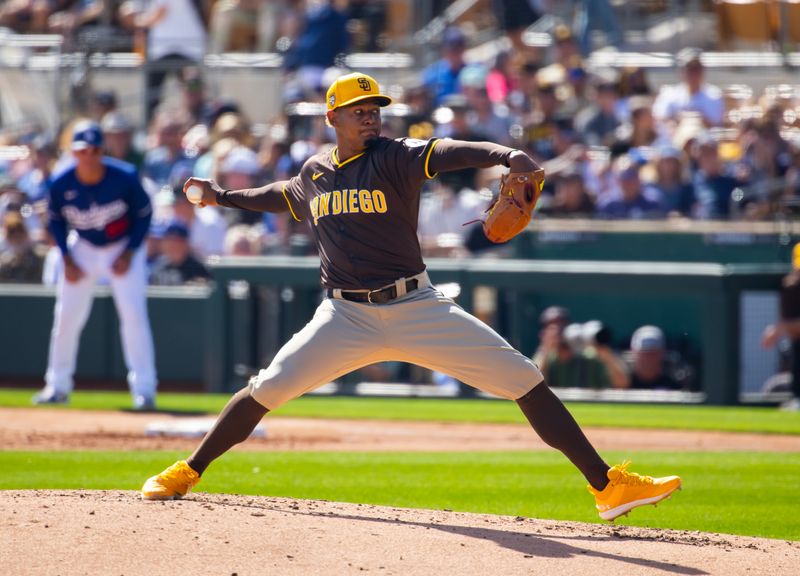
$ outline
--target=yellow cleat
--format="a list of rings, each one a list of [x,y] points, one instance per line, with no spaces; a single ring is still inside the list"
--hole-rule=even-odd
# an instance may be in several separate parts
[[[141,491],[142,498],[146,500],[168,500],[179,499],[187,495],[200,480],[198,473],[189,466],[185,460],[181,460],[166,469],[161,473],[148,479],[144,484]]]
[[[602,519],[611,521],[620,516],[625,515],[635,507],[656,503],[669,497],[673,492],[681,487],[681,479],[677,476],[672,476],[657,478],[641,475],[626,471],[631,461],[626,461],[622,464],[614,466],[607,472],[609,483],[604,490],[598,491],[591,486],[587,486],[590,493],[595,497],[597,510]]]

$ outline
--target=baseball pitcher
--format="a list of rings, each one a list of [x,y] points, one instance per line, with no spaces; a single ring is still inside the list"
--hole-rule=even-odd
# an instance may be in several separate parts
[[[265,414],[290,400],[367,364],[390,360],[410,362],[448,374],[472,386],[518,403],[534,429],[546,442],[564,453],[586,477],[601,517],[611,520],[635,507],[664,499],[681,485],[679,477],[653,478],[627,472],[627,463],[610,468],[596,452],[563,404],[546,385],[537,366],[488,326],[473,317],[431,285],[416,236],[421,185],[439,172],[504,165],[510,169],[484,223],[489,239],[504,242],[526,226],[543,184],[543,172],[526,153],[487,142],[477,143],[442,139],[418,140],[403,138],[392,140],[381,137],[381,108],[392,100],[380,92],[377,82],[367,74],[353,73],[339,77],[328,89],[326,121],[335,129],[336,147],[311,157],[294,178],[250,190],[223,190],[212,181],[189,178],[185,187],[200,205],[216,205],[255,211],[291,212],[292,217],[308,225],[319,249],[322,283],[328,293],[309,323],[280,349],[271,364],[252,378],[248,386],[234,396],[195,452],[145,482],[141,493],[145,499],[169,499],[183,496],[197,483],[210,462],[246,438]]]

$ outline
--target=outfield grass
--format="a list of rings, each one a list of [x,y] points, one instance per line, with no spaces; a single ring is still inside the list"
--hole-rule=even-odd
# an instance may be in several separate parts
[[[762,407],[730,407],[622,404],[568,403],[569,408],[582,426],[730,431],[793,434],[800,435],[800,415]],[[293,401],[279,409],[276,414],[289,417],[325,417],[330,418],[499,423],[523,423],[525,418],[513,402],[477,399],[460,400],[438,399],[367,398],[306,396]],[[158,396],[158,407],[165,411],[218,413],[231,395],[207,394],[163,393]],[[116,410],[130,408],[130,396],[124,392],[75,392],[71,401],[70,408]],[[32,390],[0,389],[0,407],[29,407]]]
[[[210,470],[197,489],[203,491],[332,500],[417,508],[442,509],[578,521],[599,522],[581,475],[556,452],[442,453],[404,453],[232,452],[223,456]],[[684,480],[684,489],[657,508],[641,508],[617,523],[641,526],[717,532],[795,540],[800,540],[800,489],[798,485],[800,454],[671,452],[667,453],[611,453],[615,462],[630,457],[634,462],[633,469],[656,475],[680,473]],[[0,452],[0,489],[139,489],[144,479],[184,455],[168,452],[143,452],[129,453],[71,452]]]

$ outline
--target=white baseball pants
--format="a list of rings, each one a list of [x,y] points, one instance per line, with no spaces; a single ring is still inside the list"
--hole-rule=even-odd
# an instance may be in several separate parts
[[[127,379],[131,394],[154,398],[157,384],[153,341],[147,310],[146,292],[147,288],[146,254],[144,249],[138,250],[133,257],[128,272],[120,277],[111,271],[112,264],[126,247],[127,239],[101,248],[79,238],[70,237],[70,251],[75,261],[86,274],[79,282],[71,283],[66,281],[62,270],[57,287],[57,296],[50,342],[48,365],[45,377],[46,389],[67,394],[72,391],[80,337],[91,310],[94,288],[98,280],[104,278],[109,281],[120,322],[120,330],[124,357],[128,370]]]

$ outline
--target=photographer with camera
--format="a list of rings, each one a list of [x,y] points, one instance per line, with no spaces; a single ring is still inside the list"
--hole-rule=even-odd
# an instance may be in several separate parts
[[[628,388],[630,384],[629,374],[624,363],[610,347],[611,333],[598,321],[591,321],[584,324],[570,323],[569,312],[561,307],[554,306],[546,309],[540,317],[540,344],[533,359],[553,387],[568,387],[600,389],[605,388]]]

